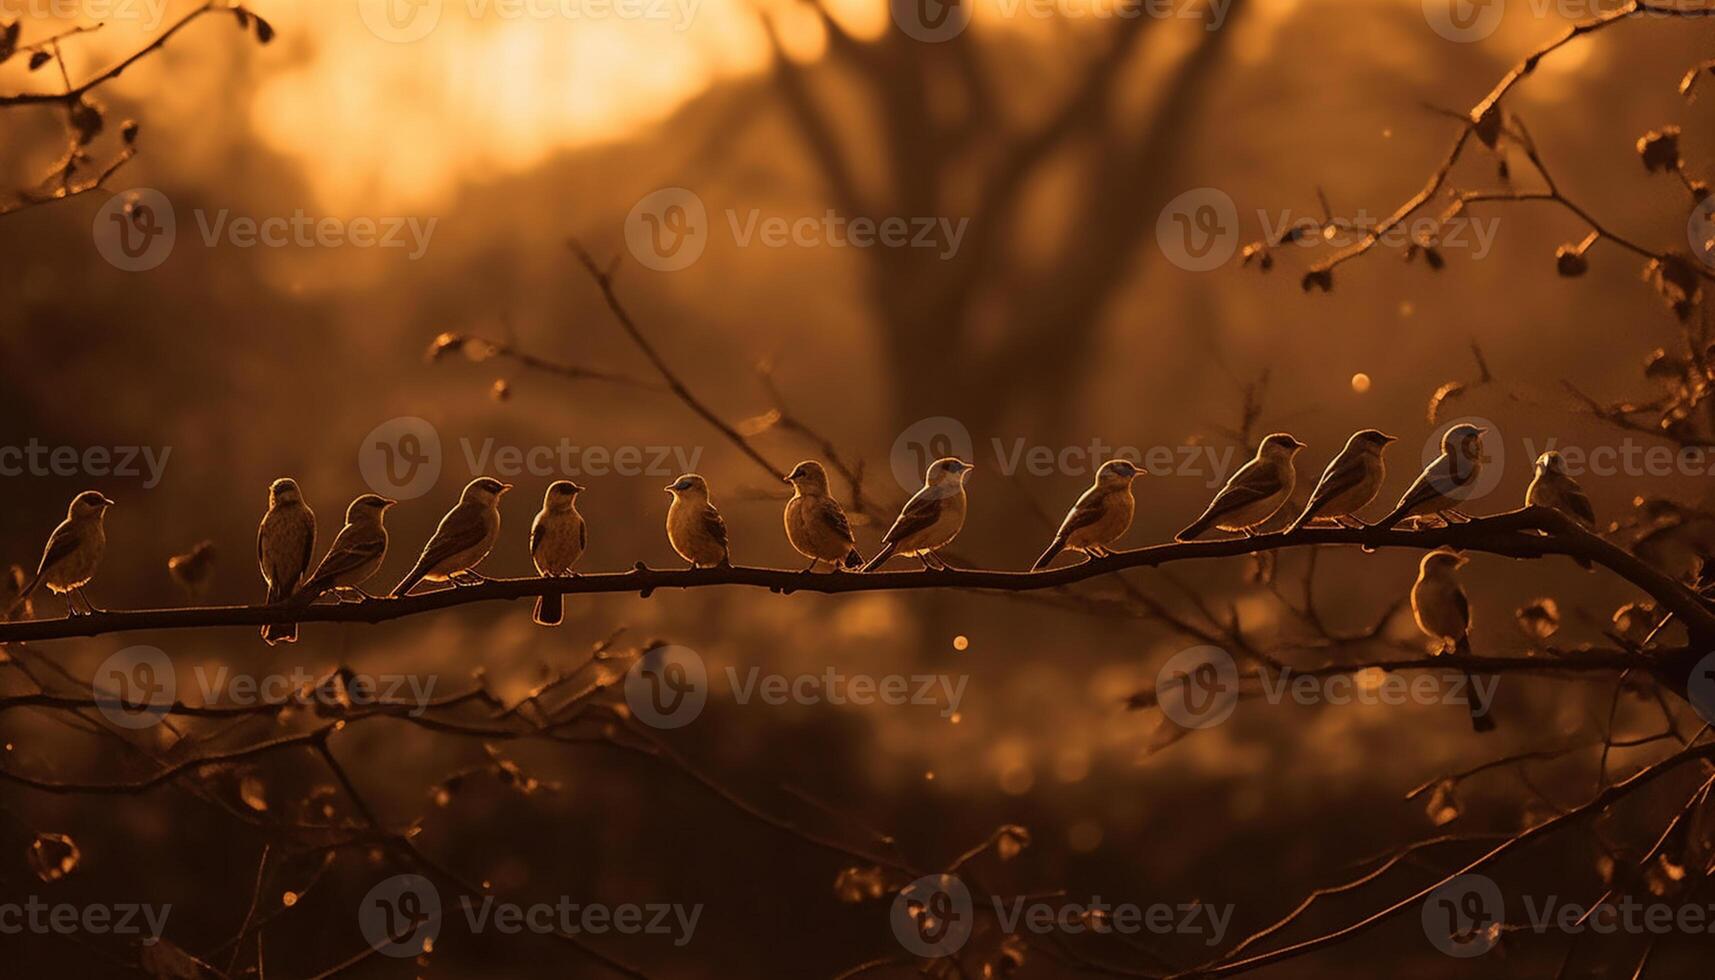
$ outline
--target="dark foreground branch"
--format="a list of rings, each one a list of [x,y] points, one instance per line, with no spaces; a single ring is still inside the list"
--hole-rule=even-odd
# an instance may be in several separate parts
[[[864,574],[841,572],[822,574],[749,566],[708,569],[652,569],[641,563],[629,571],[556,578],[510,578],[404,597],[317,605],[228,606],[112,611],[77,617],[0,624],[0,643],[37,641],[139,630],[257,626],[291,622],[382,622],[478,602],[507,601],[550,595],[636,593],[646,597],[660,589],[736,586],[763,588],[782,595],[801,591],[827,594],[938,589],[1013,592],[1052,590],[1133,568],[1161,566],[1180,561],[1234,557],[1292,547],[1338,545],[1427,550],[1445,546],[1521,559],[1566,556],[1597,563],[1646,593],[1688,628],[1694,648],[1715,645],[1715,607],[1694,591],[1552,511],[1530,508],[1460,524],[1411,530],[1368,528],[1315,528],[1224,540],[1161,544],[1115,553],[1110,557],[1038,572],[987,570],[932,570]]]

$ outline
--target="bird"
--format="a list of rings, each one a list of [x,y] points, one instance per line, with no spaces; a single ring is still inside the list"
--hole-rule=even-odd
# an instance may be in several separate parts
[[[1587,496],[1577,481],[1567,473],[1565,459],[1559,451],[1550,450],[1541,454],[1535,462],[1533,479],[1526,492],[1526,505],[1544,507],[1560,511],[1587,528],[1593,527],[1597,519]]]
[[[1383,456],[1386,446],[1395,441],[1395,437],[1371,428],[1354,433],[1330,463],[1313,490],[1306,508],[1287,528],[1288,533],[1296,531],[1315,518],[1329,519],[1342,526],[1364,526],[1353,515],[1375,499],[1385,479],[1386,468]]]
[[[313,559],[316,533],[315,514],[304,501],[298,484],[292,478],[279,478],[270,485],[268,508],[259,526],[257,542],[257,553],[260,570],[267,587],[266,602],[271,605],[285,601],[296,592]],[[269,645],[297,642],[297,624],[267,624],[261,628],[261,635]]]
[[[55,594],[66,596],[67,616],[98,612],[83,590],[98,569],[106,544],[104,514],[115,502],[99,492],[91,490],[79,493],[68,506],[67,517],[50,535],[35,575],[14,600],[9,613],[16,611],[29,601],[37,589],[44,584]],[[81,601],[84,608],[79,610],[73,598]]]
[[[828,561],[834,569],[859,567],[862,562],[847,516],[842,506],[829,491],[828,477],[821,463],[813,460],[799,462],[783,480],[794,488],[794,495],[787,501],[784,511],[784,526],[788,541],[797,552],[811,561],[804,572],[812,572],[820,562]]]
[[[498,536],[500,524],[499,501],[513,486],[490,477],[477,477],[464,487],[459,501],[442,519],[412,569],[391,592],[392,597],[402,596],[421,581],[451,581],[455,586],[485,579],[472,571],[489,553]]]
[[[707,482],[701,475],[690,473],[681,476],[664,488],[673,498],[666,519],[667,534],[673,549],[695,569],[730,565],[727,529],[723,519],[710,500]]]
[[[1293,459],[1306,445],[1287,433],[1274,433],[1262,440],[1254,457],[1243,465],[1217,494],[1203,514],[1176,536],[1176,541],[1190,541],[1207,532],[1211,527],[1230,532],[1241,532],[1248,536],[1275,515],[1291,496],[1297,478]]]
[[[360,587],[378,572],[385,558],[388,546],[388,533],[384,525],[384,515],[398,501],[373,493],[365,493],[354,499],[346,510],[345,523],[314,570],[303,582],[294,597],[295,602],[307,605],[331,590],[337,594],[355,591],[360,599],[374,598]]]
[[[1469,633],[1470,619],[1469,600],[1456,575],[1457,570],[1469,560],[1453,550],[1442,548],[1426,553],[1421,561],[1419,574],[1410,595],[1415,621],[1425,635],[1439,644],[1438,654],[1470,655]],[[1495,722],[1467,671],[1467,699],[1473,730],[1483,732],[1494,730]]]
[[[1132,489],[1134,480],[1144,472],[1129,460],[1112,458],[1101,465],[1091,486],[1080,497],[1068,513],[1052,541],[1032,567],[1032,572],[1045,568],[1064,550],[1069,548],[1090,557],[1105,557],[1108,553],[1107,546],[1125,534],[1135,515],[1135,501]]]
[[[1558,451],[1550,450],[1541,454],[1535,462],[1533,478],[1526,491],[1525,506],[1545,507],[1561,512],[1585,528],[1593,531],[1597,518],[1586,494],[1576,480],[1567,473],[1565,458]],[[1586,558],[1574,557],[1574,561],[1587,570],[1594,570],[1593,564]]]
[[[199,599],[205,595],[212,580],[212,575],[217,559],[218,551],[213,541],[204,540],[198,542],[187,552],[169,557],[167,564],[169,577],[192,599]]]
[[[545,577],[569,575],[584,551],[587,543],[587,525],[576,507],[576,498],[585,488],[570,480],[559,480],[552,483],[545,492],[542,508],[533,521],[530,534],[530,554],[538,574]],[[537,596],[532,620],[542,626],[554,626],[562,622],[564,595],[558,594],[551,596]]]
[[[966,482],[975,465],[953,457],[944,457],[933,462],[926,470],[924,484],[908,501],[882,540],[883,548],[860,569],[865,572],[873,571],[895,555],[915,556],[929,569],[949,567],[936,552],[951,542],[962,529],[967,509]]]
[[[1463,521],[1470,519],[1458,511],[1456,505],[1475,483],[1481,468],[1482,458],[1481,437],[1488,429],[1467,423],[1461,423],[1448,429],[1442,438],[1440,455],[1428,464],[1400,499],[1394,510],[1374,527],[1385,530],[1393,527],[1408,516],[1434,514],[1444,522],[1456,519]]]

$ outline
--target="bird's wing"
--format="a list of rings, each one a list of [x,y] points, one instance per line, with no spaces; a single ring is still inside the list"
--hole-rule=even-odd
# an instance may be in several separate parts
[[[579,545],[580,551],[587,547],[587,522],[580,519],[578,523],[579,533]]]
[[[1101,519],[1105,511],[1106,496],[1097,489],[1092,487],[1083,494],[1070,510],[1059,529],[1056,536],[1057,540],[1064,540],[1076,530],[1095,523]]]
[[[68,519],[60,524],[52,533],[47,543],[37,573],[44,571],[76,550],[78,546],[78,536],[74,534],[72,522]]]
[[[849,521],[841,505],[830,496],[821,499],[813,512],[815,516],[846,541],[854,540]]]
[[[1462,587],[1455,585],[1452,591],[1452,600],[1458,612],[1461,624],[1468,630],[1470,622],[1470,612],[1468,596]]]
[[[711,504],[705,508],[702,516],[703,530],[724,549],[728,546],[728,540],[726,524],[716,508]]]
[[[1402,511],[1411,509],[1454,489],[1450,458],[1446,454],[1442,454],[1425,468],[1402,497],[1396,509]]]
[[[1285,488],[1277,468],[1253,460],[1245,465],[1222,490],[1211,504],[1206,516],[1216,519],[1273,496]]]
[[[925,487],[918,490],[907,503],[883,539],[883,544],[892,544],[912,534],[926,529],[933,525],[940,516],[941,497],[930,492],[930,488]]]
[[[536,553],[546,535],[546,511],[537,515],[531,526],[529,547],[532,555]]]
[[[1364,480],[1366,475],[1364,461],[1360,455],[1355,453],[1350,455],[1341,455],[1331,462],[1313,491],[1310,500],[1312,506],[1318,505],[1356,487]]]
[[[352,525],[347,525],[340,532],[309,581],[324,580],[339,576],[372,560],[386,549],[386,535],[368,535]]]
[[[306,522],[301,560],[298,566],[298,573],[301,577],[314,564],[314,549],[316,536],[315,514],[306,507],[304,509]]]
[[[487,532],[483,519],[482,505],[459,503],[442,520],[430,540],[425,546],[417,567],[430,570],[447,559],[481,544]]]
[[[1596,517],[1592,506],[1587,496],[1581,487],[1569,480],[1564,495],[1568,509],[1576,516],[1592,526],[1596,523]]]

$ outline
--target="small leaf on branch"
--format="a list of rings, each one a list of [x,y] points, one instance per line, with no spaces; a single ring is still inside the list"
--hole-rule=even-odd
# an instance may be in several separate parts
[[[45,51],[36,51],[31,54],[28,64],[28,70],[35,71],[48,63],[52,60],[52,55]]]
[[[1547,640],[1558,632],[1561,622],[1561,617],[1557,602],[1552,598],[1545,597],[1537,599],[1515,611],[1516,620],[1527,636],[1537,640]]]
[[[70,836],[57,833],[39,833],[31,845],[28,854],[30,866],[39,879],[45,882],[59,881],[77,869],[81,859],[80,849]]]
[[[1679,139],[1681,134],[1680,128],[1676,126],[1667,126],[1660,130],[1653,130],[1638,139],[1636,146],[1637,150],[1647,171],[1651,172],[1676,170],[1680,165]]]
[[[1428,404],[1427,418],[1431,425],[1437,424],[1443,405],[1448,401],[1456,398],[1464,393],[1467,387],[1464,382],[1454,381],[1448,381],[1439,386],[1432,394]]]

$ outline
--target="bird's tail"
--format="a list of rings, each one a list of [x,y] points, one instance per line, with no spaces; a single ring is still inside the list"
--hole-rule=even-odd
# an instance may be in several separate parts
[[[1175,540],[1182,542],[1191,541],[1205,533],[1213,526],[1214,520],[1210,512],[1205,514],[1176,535]]]
[[[897,543],[888,543],[861,568],[861,572],[869,572],[874,570],[891,558],[897,549]]]
[[[842,563],[845,568],[851,569],[860,567],[863,563],[862,557],[856,547],[853,547],[844,558]]]
[[[563,620],[563,612],[564,598],[563,594],[537,596],[532,621],[541,626],[558,626]]]
[[[327,591],[328,585],[320,579],[312,579],[302,584],[290,597],[288,601],[295,605],[310,605]]]
[[[19,593],[9,606],[0,611],[0,618],[9,620],[17,614],[30,600],[45,578],[46,570],[44,565],[34,576],[30,581]]]
[[[1047,567],[1065,548],[1065,538],[1057,536],[1032,566],[1031,571],[1037,571]]]
[[[1323,507],[1323,503],[1314,500],[1307,504],[1305,510],[1285,529],[1288,534],[1296,532],[1316,516]]]
[[[287,624],[270,624],[263,627],[260,632],[262,637],[270,646],[280,643],[295,643],[298,639],[298,626],[294,623]],[[279,588],[270,586],[267,598],[268,605],[276,605],[291,597],[283,586]]]
[[[1397,508],[1380,521],[1371,527],[1375,530],[1390,530],[1407,516],[1407,508],[1402,506]]]
[[[1465,675],[1466,681],[1467,701],[1472,727],[1475,732],[1482,733],[1495,730],[1496,724],[1491,712],[1492,705],[1484,701],[1483,696],[1477,686],[1475,677],[1468,671]],[[1455,643],[1454,654],[1461,656],[1471,656],[1471,650],[1468,637],[1462,637]]]
[[[425,572],[422,566],[417,566],[391,591],[390,595],[395,598],[403,596],[423,579]]]

